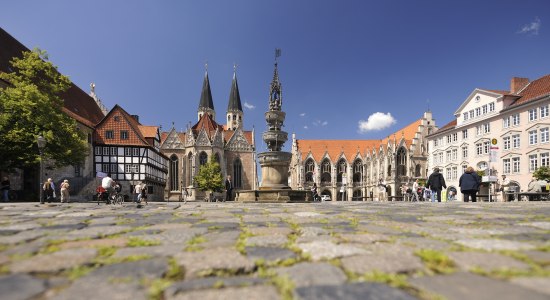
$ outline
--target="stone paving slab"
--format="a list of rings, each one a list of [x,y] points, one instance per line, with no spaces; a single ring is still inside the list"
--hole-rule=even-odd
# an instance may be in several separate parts
[[[530,268],[530,266],[524,263],[507,256],[495,253],[464,252],[451,252],[447,254],[451,260],[453,260],[457,267],[465,271],[475,268],[480,268],[487,271],[495,270],[510,269],[526,270]]]
[[[294,283],[298,287],[318,285],[342,285],[347,279],[343,271],[339,268],[327,263],[301,263],[290,267],[276,268],[275,271],[279,276],[288,276]]]
[[[310,300],[334,300],[332,299],[361,300],[369,299],[376,300],[412,300],[416,298],[399,290],[382,284],[374,283],[355,283],[351,284],[346,284],[335,286],[331,285],[325,286],[319,286],[301,287],[296,290],[297,299]]]
[[[198,299],[205,300],[220,300],[218,299],[231,300],[256,299],[269,300],[280,300],[281,298],[276,289],[272,286],[253,286],[251,287],[233,287],[216,289],[192,291],[171,297],[167,297],[166,300],[194,300]]]
[[[409,281],[413,286],[436,293],[450,300],[469,299],[488,299],[515,300],[519,299],[540,300],[549,298],[545,295],[530,289],[523,288],[518,285],[513,285],[509,284],[504,281],[489,278],[469,273],[454,273],[456,274],[416,278]]]
[[[549,299],[550,257],[549,245],[550,202],[504,203],[466,203],[338,202],[323,203],[186,203],[150,203],[142,209],[129,205],[115,207],[88,203],[38,205],[34,203],[9,203],[0,205],[0,299],[281,299],[290,295],[297,299],[413,299],[418,294],[409,289],[397,289],[385,284],[365,281],[380,278],[398,278],[427,293],[452,299]],[[434,265],[439,255],[447,255],[457,266],[453,274],[428,276],[430,264],[420,260],[416,252],[430,248]],[[472,268],[486,270],[486,276],[474,275]],[[523,255],[530,263],[519,260]]]

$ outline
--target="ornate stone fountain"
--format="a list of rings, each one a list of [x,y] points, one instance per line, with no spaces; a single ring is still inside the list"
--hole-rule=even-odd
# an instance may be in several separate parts
[[[262,137],[267,146],[268,151],[257,154],[261,168],[262,178],[259,190],[251,191],[236,191],[236,201],[255,202],[284,202],[309,201],[312,199],[311,192],[296,190],[292,190],[288,185],[288,176],[290,163],[292,154],[281,150],[289,135],[281,129],[283,125],[286,115],[282,110],[282,86],[279,79],[278,68],[278,64],[276,60],[274,67],[274,75],[270,86],[269,109],[265,114],[265,118],[268,126],[267,130],[263,133]],[[280,53],[276,52],[276,59]]]

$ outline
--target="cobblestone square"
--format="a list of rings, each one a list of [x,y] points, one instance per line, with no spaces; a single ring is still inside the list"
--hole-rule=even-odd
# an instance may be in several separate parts
[[[2,299],[325,299],[550,299],[550,203],[543,202],[509,203],[469,203],[337,202],[284,204],[169,202],[156,202],[139,209],[132,204],[114,206],[80,203],[39,205],[35,203],[3,203],[0,207],[0,293]]]

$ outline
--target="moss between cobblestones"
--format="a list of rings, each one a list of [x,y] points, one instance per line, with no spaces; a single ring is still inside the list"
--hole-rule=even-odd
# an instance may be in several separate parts
[[[4,275],[10,273],[9,267],[7,265],[3,265],[1,266],[0,267],[0,275]]]
[[[192,238],[187,242],[187,246],[185,247],[185,251],[191,252],[195,252],[200,251],[204,249],[205,248],[199,245],[202,244],[206,242],[206,239],[202,236],[196,236]]]
[[[550,270],[545,269],[538,267],[527,270],[513,269],[505,268],[488,271],[478,267],[469,269],[469,271],[476,274],[484,276],[498,279],[502,279],[506,280],[517,277],[550,277]]]
[[[83,265],[79,266],[77,266],[71,269],[67,270],[62,273],[64,275],[69,279],[73,281],[88,274],[97,268],[97,266]]]
[[[432,271],[438,274],[447,274],[451,273],[455,271],[455,264],[447,255],[442,252],[430,249],[422,249],[414,252],[414,254],[421,258],[427,268]]]
[[[283,300],[290,300],[294,299],[294,292],[295,286],[294,282],[287,276],[286,275],[282,276],[273,276],[270,280],[270,281],[278,290]]]
[[[161,278],[157,279],[153,279],[155,280],[147,279],[142,279],[141,284],[143,286],[147,288],[148,290],[148,299],[153,300],[161,300],[165,297],[163,297],[164,290],[174,283],[173,282],[173,281],[167,279]]]
[[[236,248],[241,254],[246,255],[246,249],[247,243],[246,245],[247,238],[254,236],[246,226],[241,226],[241,231],[235,245]]]
[[[550,244],[546,244],[548,245],[541,246],[536,248],[535,250],[543,252],[550,252]]]
[[[145,240],[138,237],[130,237],[127,243],[127,246],[130,247],[143,247],[156,246],[161,244],[160,242],[156,241]]]

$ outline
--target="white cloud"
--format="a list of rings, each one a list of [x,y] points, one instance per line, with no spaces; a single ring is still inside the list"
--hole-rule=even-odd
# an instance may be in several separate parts
[[[329,123],[326,121],[317,120],[311,123],[315,126],[325,126]]]
[[[359,133],[365,133],[369,131],[381,130],[390,126],[397,121],[392,117],[390,113],[385,114],[381,112],[376,112],[369,116],[367,121],[361,119],[358,123],[359,127]]]
[[[300,117],[304,117],[306,114],[307,113],[300,113]]]
[[[306,124],[303,128],[307,130],[308,128],[309,130],[309,128]]]
[[[529,24],[524,25],[518,32],[518,33],[523,34],[525,33],[526,34],[538,35],[539,30],[541,26],[541,21],[537,16],[534,21]]]
[[[249,103],[245,101],[244,106],[246,108],[250,110],[254,109],[255,107],[254,105],[250,104]]]

